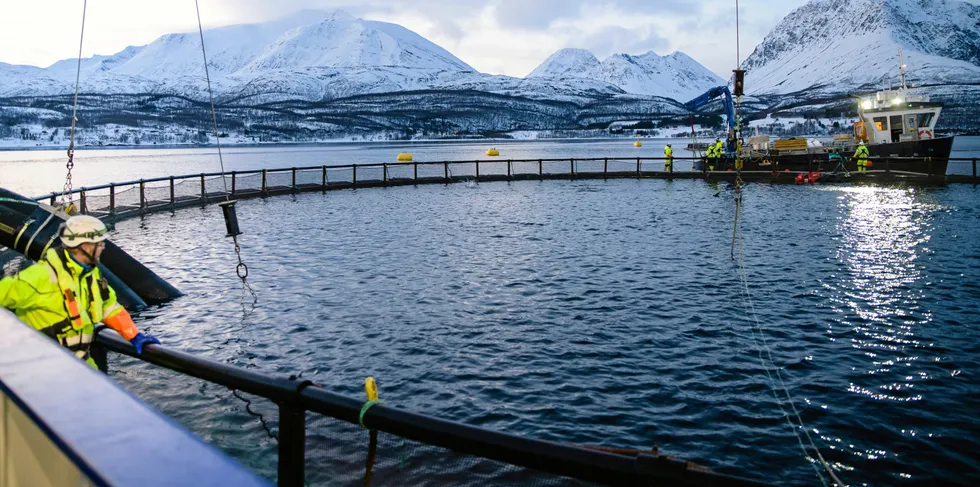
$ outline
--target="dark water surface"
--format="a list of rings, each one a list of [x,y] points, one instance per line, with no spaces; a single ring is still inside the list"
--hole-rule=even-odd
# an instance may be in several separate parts
[[[980,190],[964,185],[936,188],[747,185],[742,214],[744,261],[750,299],[743,297],[738,261],[730,258],[734,206],[731,188],[697,181],[615,180],[464,184],[339,191],[240,202],[243,253],[259,302],[244,318],[234,254],[216,206],[119,222],[114,241],[186,293],[183,299],[142,313],[137,321],[172,347],[279,376],[297,374],[352,397],[363,397],[363,378],[375,376],[387,404],[483,427],[552,441],[645,449],[651,447],[725,472],[781,484],[821,485],[807,435],[848,485],[911,485],[980,482],[980,412],[978,317],[980,313]],[[230,391],[116,357],[117,381],[266,476],[275,477],[275,443]],[[791,427],[797,410],[806,429]]]

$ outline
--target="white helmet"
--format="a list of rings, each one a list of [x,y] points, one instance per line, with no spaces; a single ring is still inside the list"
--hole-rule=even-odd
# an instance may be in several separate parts
[[[64,246],[68,248],[73,248],[85,243],[96,243],[104,241],[108,238],[108,230],[106,226],[102,221],[95,217],[87,215],[77,215],[69,218],[63,225],[61,236],[61,241]]]
[[[863,146],[865,145],[864,141],[860,141],[859,144],[859,146]]]

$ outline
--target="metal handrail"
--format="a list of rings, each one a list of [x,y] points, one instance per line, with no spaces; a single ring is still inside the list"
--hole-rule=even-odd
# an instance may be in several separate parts
[[[363,415],[363,425],[367,428],[472,455],[562,476],[572,477],[606,485],[648,485],[658,482],[670,481],[672,485],[706,486],[713,485],[750,486],[768,485],[757,481],[710,471],[668,456],[640,454],[635,457],[502,433],[378,404],[368,409]],[[276,378],[157,345],[148,345],[142,355],[137,355],[131,345],[115,333],[102,328],[97,333],[96,341],[112,351],[123,354],[175,371],[271,400],[280,406],[279,465],[280,486],[303,485],[304,474],[302,461],[305,449],[305,411],[310,411],[353,424],[359,424],[363,401],[331,392],[309,381]]]
[[[267,173],[282,173],[328,169],[333,170],[349,170],[356,171],[356,168],[377,169],[384,169],[392,167],[430,166],[467,164],[536,163],[601,162],[649,162],[664,161],[665,157],[597,157],[592,158],[528,159],[484,159],[462,160],[424,161],[355,164],[328,166],[312,166],[219,172],[209,172],[151,178],[75,188],[70,192],[73,195],[88,191],[92,191],[157,182],[181,181],[190,179],[238,176]],[[972,162],[976,164],[977,158],[940,158],[918,157],[898,157],[880,158],[870,157],[871,162],[885,160],[900,163],[927,162],[934,159],[952,162]],[[54,192],[41,196],[33,197],[37,201],[43,201],[60,196],[61,192]],[[700,161],[700,157],[678,157],[671,158],[676,161]],[[779,161],[781,156],[770,156],[770,160]]]

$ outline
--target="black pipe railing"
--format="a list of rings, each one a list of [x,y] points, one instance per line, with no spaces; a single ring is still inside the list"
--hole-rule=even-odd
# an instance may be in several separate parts
[[[395,185],[445,183],[474,178],[479,181],[504,181],[520,179],[558,179],[660,177],[667,179],[690,178],[727,178],[726,171],[708,171],[706,163],[700,172],[668,171],[658,170],[665,159],[661,157],[604,158],[524,159],[355,164],[339,166],[319,166],[204,173],[153,178],[77,188],[71,192],[79,196],[81,212],[118,219],[164,210],[208,203],[225,197],[227,190],[223,184],[216,190],[208,191],[208,181],[218,178],[231,178],[229,197],[246,198],[301,192]],[[928,183],[960,182],[978,184],[975,158],[952,158],[936,160],[928,158],[871,158],[878,166],[865,173],[885,179],[917,177]],[[744,180],[789,181],[785,174],[769,170],[742,170]],[[945,167],[947,163],[971,163],[972,174],[938,174],[937,167]],[[150,197],[147,190],[165,190],[166,186],[153,187],[155,183],[168,183],[170,198]],[[184,194],[176,193],[180,184],[193,179],[200,189]],[[911,164],[925,164],[926,173],[915,173],[901,170]],[[273,184],[269,178],[278,174],[289,174],[290,182]],[[34,199],[55,203],[60,193],[54,192]],[[244,179],[260,175],[262,183],[249,186]],[[129,189],[139,193],[138,198],[130,197],[131,202],[121,201]],[[453,173],[453,166],[469,167],[467,174]],[[300,182],[297,173],[309,173],[311,182]],[[694,157],[674,157],[673,161],[702,161]],[[537,166],[536,170],[518,170],[521,163]],[[328,172],[346,172],[344,177],[330,179]],[[643,162],[657,163],[656,171],[643,168]],[[814,160],[807,158],[807,168],[813,170]],[[412,168],[407,178],[401,175],[408,173],[399,168]],[[377,170],[377,174],[369,177],[371,168]],[[771,157],[774,163],[781,161],[780,157]],[[545,164],[551,164],[550,171],[545,171]]]
[[[506,434],[378,404],[363,413],[363,425],[367,428],[459,452],[552,474],[608,485],[762,486],[761,482],[711,471],[684,461],[652,452],[632,456]],[[331,392],[308,381],[276,378],[157,345],[148,345],[142,355],[136,355],[132,346],[116,334],[102,328],[97,333],[96,342],[114,352],[124,354],[184,374],[271,400],[279,406],[278,465],[278,484],[283,487],[303,486],[305,478],[306,423],[304,414],[309,411],[353,424],[359,424],[363,402]]]

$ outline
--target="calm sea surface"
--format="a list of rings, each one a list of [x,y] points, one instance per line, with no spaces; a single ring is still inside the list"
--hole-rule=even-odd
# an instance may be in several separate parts
[[[821,485],[812,442],[847,485],[979,484],[980,480],[980,329],[980,190],[966,184],[937,189],[861,186],[745,186],[739,258],[732,260],[733,188],[698,181],[612,180],[460,184],[335,191],[239,202],[243,254],[258,301],[244,300],[218,207],[188,209],[118,223],[113,240],[187,294],[172,303],[142,312],[137,322],[172,347],[279,376],[297,374],[352,397],[363,397],[363,378],[375,376],[386,404],[496,430],[565,443],[659,450],[721,471],[779,484]],[[229,391],[117,356],[114,378],[144,399],[270,478],[275,476],[275,442]],[[202,150],[98,151],[98,161],[76,173],[85,184],[207,170],[216,157]],[[233,169],[378,161],[401,146],[234,150],[225,152]],[[56,153],[0,153],[1,185],[27,195],[60,188]],[[637,153],[618,142],[497,144],[512,157],[601,157]],[[311,464],[310,479],[314,485],[359,485],[364,458],[353,457],[351,473]],[[483,146],[438,144],[411,149],[428,160],[472,158]],[[366,432],[321,438],[314,427],[311,441],[366,443]],[[250,407],[276,428],[275,407],[257,400]],[[426,480],[408,476],[402,485]]]

